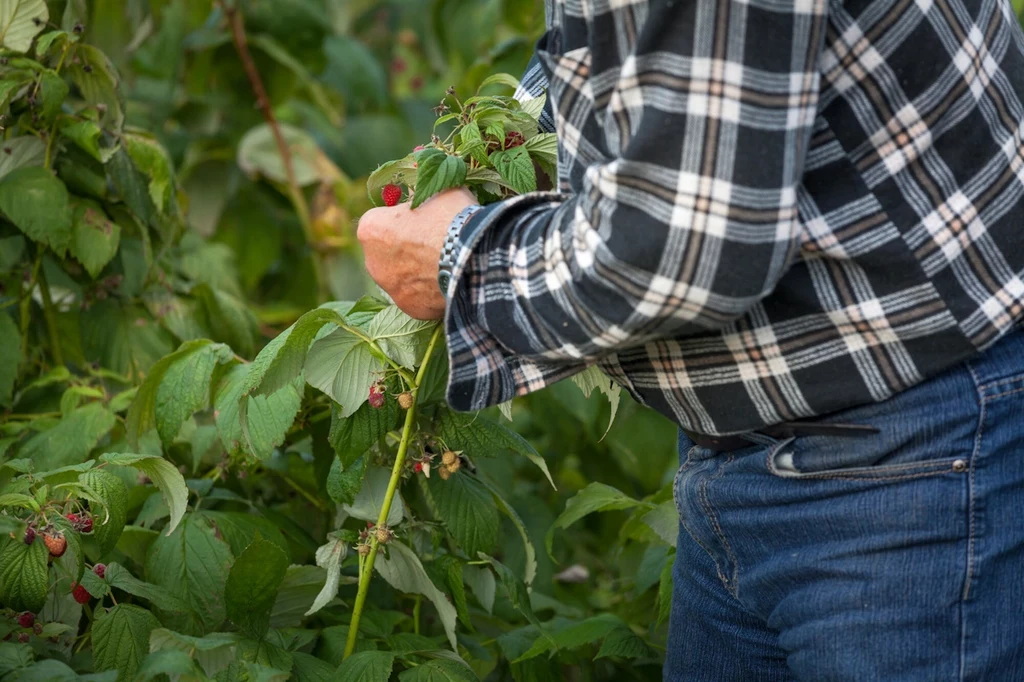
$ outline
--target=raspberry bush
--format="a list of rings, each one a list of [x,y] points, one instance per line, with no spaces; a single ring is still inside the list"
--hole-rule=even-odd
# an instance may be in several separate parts
[[[0,12],[0,113],[4,136],[0,167],[0,375],[0,679],[165,680],[658,680],[676,523],[668,485],[671,427],[628,401],[598,371],[484,414],[456,414],[443,402],[447,371],[443,336],[436,324],[414,321],[353,277],[352,220],[371,203],[421,202],[445,188],[466,184],[485,203],[531,190],[553,173],[556,141],[536,128],[543,99],[520,104],[510,96],[515,78],[487,73],[521,66],[532,41],[523,37],[529,4],[438,2],[436,20],[475,27],[471,45],[460,32],[423,40],[409,27],[388,27],[369,2],[322,19],[313,2],[167,3],[161,13],[140,17],[112,5],[22,0],[13,17]],[[436,115],[415,120],[415,136],[369,134],[428,96]],[[350,34],[376,30],[393,59],[381,61]],[[380,64],[390,64],[386,100],[373,80]],[[453,66],[432,76],[438,48]],[[254,95],[246,53],[265,91]],[[365,138],[380,142],[372,154],[354,145]]]

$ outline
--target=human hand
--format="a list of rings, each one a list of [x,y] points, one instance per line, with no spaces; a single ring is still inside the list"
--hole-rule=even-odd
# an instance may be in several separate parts
[[[360,219],[357,235],[363,249],[367,271],[377,284],[388,293],[398,307],[412,317],[423,320],[435,320],[443,318],[446,302],[437,283],[438,263],[450,223],[463,208],[477,203],[475,196],[464,187],[445,191],[431,198],[414,210],[408,202],[392,207],[382,207],[369,210]]]

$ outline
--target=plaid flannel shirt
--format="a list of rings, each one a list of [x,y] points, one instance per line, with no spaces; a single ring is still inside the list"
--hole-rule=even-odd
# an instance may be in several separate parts
[[[884,399],[984,350],[1018,322],[1024,299],[1024,39],[1008,0],[878,0],[870,3],[817,0],[554,0],[548,7],[549,24],[523,86],[533,95],[546,88],[550,120],[559,135],[557,193],[532,193],[480,209],[461,232],[446,321],[451,371],[448,398],[456,409],[479,409],[543,387],[595,363],[639,400],[696,432],[725,435]]]

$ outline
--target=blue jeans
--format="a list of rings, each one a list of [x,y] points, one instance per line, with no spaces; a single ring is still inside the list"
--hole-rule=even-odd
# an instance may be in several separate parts
[[[719,454],[682,439],[674,493],[681,520],[664,679],[672,682],[877,681],[891,682],[1024,681],[1024,331],[1014,331],[979,358],[883,402],[832,414],[820,421],[873,425],[882,433],[862,438],[811,436],[779,440],[753,435],[750,447]]]

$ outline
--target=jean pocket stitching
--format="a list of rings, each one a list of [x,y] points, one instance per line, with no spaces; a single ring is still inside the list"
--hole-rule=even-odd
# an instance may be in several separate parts
[[[779,473],[775,467],[773,454],[768,463],[771,473],[778,478],[797,480],[850,480],[873,481],[893,481],[919,478],[955,472],[952,466],[954,462],[964,458],[953,458],[879,467],[859,467],[846,470],[833,469],[819,472],[795,473],[790,475]]]
[[[707,491],[712,481],[719,479],[724,473],[726,468],[734,459],[734,453],[730,453],[725,461],[714,475],[702,481],[698,496],[702,509],[712,525],[712,529],[726,554],[728,562],[729,576],[725,575],[713,556],[719,576],[726,588],[734,598],[738,598],[738,587],[736,579],[736,574],[738,570],[738,562],[729,542],[726,537],[718,519],[718,515],[710,501]]]
[[[989,396],[986,396],[983,398],[985,401],[989,401],[1001,398],[1018,393],[1024,392],[1024,385],[1022,387]]]

